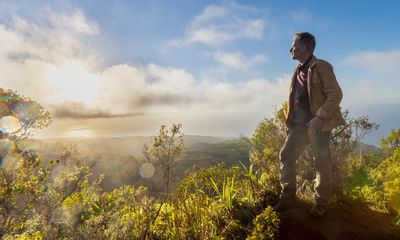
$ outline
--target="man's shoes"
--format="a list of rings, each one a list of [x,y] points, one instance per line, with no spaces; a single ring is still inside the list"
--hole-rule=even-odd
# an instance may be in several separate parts
[[[276,212],[282,212],[291,207],[295,206],[296,202],[296,198],[281,198],[277,204],[272,207]]]
[[[326,212],[326,205],[318,204],[314,204],[314,205],[310,210],[310,214],[315,217],[322,217]]]

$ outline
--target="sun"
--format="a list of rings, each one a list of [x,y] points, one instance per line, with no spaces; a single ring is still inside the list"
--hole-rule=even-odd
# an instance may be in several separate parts
[[[99,74],[91,72],[86,68],[84,63],[80,62],[71,62],[65,64],[61,66],[53,66],[49,68],[45,76],[46,80],[53,87],[55,100],[60,101],[68,101],[79,102],[91,105],[95,104],[96,100],[97,92],[99,88],[101,82],[101,78]]]

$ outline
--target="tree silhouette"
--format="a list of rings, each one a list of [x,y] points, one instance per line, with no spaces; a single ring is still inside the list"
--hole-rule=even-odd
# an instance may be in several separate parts
[[[7,89],[0,88],[0,118],[4,117],[9,116],[13,117],[18,120],[19,124],[18,128],[8,134],[17,142],[23,139],[30,137],[35,129],[42,129],[46,127],[51,123],[52,119],[49,112],[39,103],[32,99],[28,97],[21,95],[15,91]]]

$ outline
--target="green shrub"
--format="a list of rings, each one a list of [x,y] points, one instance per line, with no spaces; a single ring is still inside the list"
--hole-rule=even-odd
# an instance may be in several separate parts
[[[245,239],[250,240],[264,240],[275,239],[277,236],[279,232],[279,227],[280,221],[277,215],[270,206],[266,208],[265,208],[263,212],[256,217],[253,223],[254,223],[254,227],[250,235]]]

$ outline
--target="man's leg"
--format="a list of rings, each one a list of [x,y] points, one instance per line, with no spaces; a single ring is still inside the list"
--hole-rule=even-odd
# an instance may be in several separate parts
[[[315,188],[315,204],[321,206],[325,206],[332,194],[332,166],[329,146],[329,142],[330,132],[322,132],[310,137],[310,141],[312,148],[315,160],[316,179]]]
[[[282,189],[281,199],[292,199],[296,197],[296,161],[299,156],[305,149],[309,142],[307,128],[303,127],[299,127],[291,127],[288,132],[288,135],[280,153],[281,171],[281,176],[280,181]]]

